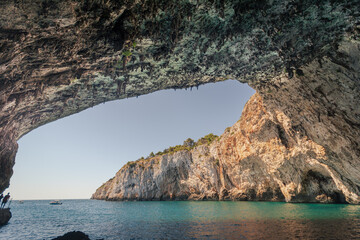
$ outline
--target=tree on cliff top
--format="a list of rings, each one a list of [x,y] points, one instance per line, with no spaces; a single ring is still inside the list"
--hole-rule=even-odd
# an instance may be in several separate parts
[[[185,147],[190,147],[191,148],[195,146],[195,141],[193,139],[189,138],[185,140],[183,144]]]

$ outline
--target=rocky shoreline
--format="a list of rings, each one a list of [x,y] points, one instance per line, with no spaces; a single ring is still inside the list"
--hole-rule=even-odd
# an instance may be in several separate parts
[[[359,204],[359,197],[355,194],[357,189],[353,190],[347,187],[345,182],[336,171],[342,171],[325,164],[332,158],[322,146],[310,140],[299,132],[294,131],[285,115],[279,111],[275,116],[265,110],[261,96],[256,93],[246,105],[241,118],[234,126],[227,128],[223,134],[210,143],[206,143],[189,150],[182,150],[155,156],[129,163],[117,172],[116,176],[97,189],[91,198],[95,199],[121,201],[126,200],[230,200],[263,201],[308,202],[329,203],[348,203]]]
[[[103,4],[96,0],[82,1],[16,1],[4,0],[0,9],[0,93],[0,191],[5,190],[9,185],[20,137],[37,127],[108,101],[138,96],[164,89],[192,88],[208,83],[234,79],[247,83],[256,90],[262,102],[254,114],[250,114],[224,134],[217,143],[182,154],[191,156],[181,160],[182,155],[164,155],[159,158],[159,164],[147,170],[135,165],[123,170],[112,180],[93,196],[100,199],[139,199],[190,197],[202,198],[202,193],[209,197],[216,193],[222,199],[282,199],[289,202],[347,202],[356,204],[360,202],[360,60],[360,6],[357,0],[339,1],[292,1],[186,1],[107,1]],[[169,176],[166,172],[173,173],[182,172],[189,175]],[[207,163],[213,158],[218,167]],[[209,152],[209,156],[203,157],[201,151]]]

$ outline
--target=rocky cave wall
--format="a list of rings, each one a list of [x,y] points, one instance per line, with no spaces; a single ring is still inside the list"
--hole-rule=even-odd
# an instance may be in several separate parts
[[[184,0],[176,1],[154,0],[141,1],[95,0],[82,1],[68,0],[28,0],[16,1],[4,0],[0,12],[0,190],[4,190],[9,184],[17,148],[17,140],[32,129],[106,101],[136,96],[162,89],[195,87],[205,83],[225,80],[231,78],[248,83],[261,95],[266,109],[275,121],[281,122],[283,139],[286,146],[291,147],[298,135],[307,138],[324,147],[327,158],[321,163],[330,167],[357,199],[359,182],[358,164],[359,158],[359,61],[360,5],[358,0],[343,1],[331,0],[306,1],[292,0],[285,1],[275,0]]]
[[[257,92],[245,106],[240,120],[231,127],[227,128],[221,136],[210,144],[205,143],[190,150],[182,150],[128,163],[111,179],[97,189],[91,198],[105,200],[239,200],[305,202],[338,203],[359,204],[360,170],[358,148],[359,131],[352,133],[348,132],[356,130],[353,123],[337,113],[329,114],[311,101],[307,101],[310,90],[300,83],[307,82],[335,94],[329,94],[327,100],[337,100],[336,105],[353,104],[345,97],[351,90],[339,87],[333,82],[329,85],[315,79],[304,80],[302,76],[293,76],[298,86],[282,91],[272,88],[267,90],[269,94],[274,91],[280,101],[288,100],[291,96],[301,97],[301,107],[281,110],[276,102],[268,102],[265,107],[263,99]],[[287,76],[281,76],[275,81],[279,83],[288,81]],[[317,64],[313,63],[303,70],[318,69]],[[340,67],[324,62],[321,68]],[[345,54],[358,54],[357,50],[350,48]],[[334,129],[334,123],[341,123],[341,129]],[[293,115],[300,116],[299,119],[289,119]],[[343,71],[336,71],[337,75],[342,75]],[[334,89],[341,90],[340,96]],[[335,76],[327,75],[330,79]],[[300,110],[304,114],[297,114]],[[326,100],[320,97],[319,101]]]

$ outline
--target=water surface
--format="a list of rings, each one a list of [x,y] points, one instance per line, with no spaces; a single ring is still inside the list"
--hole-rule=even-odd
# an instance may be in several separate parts
[[[11,207],[13,216],[9,223],[0,229],[0,239],[13,240],[50,239],[70,231],[83,231],[92,239],[214,239],[360,239],[360,206],[339,204],[300,204],[257,202],[199,202],[189,201],[167,202],[111,202],[92,200],[64,200],[62,205],[49,205],[49,201],[42,200],[38,201],[25,201],[21,205],[16,201],[12,202]]]

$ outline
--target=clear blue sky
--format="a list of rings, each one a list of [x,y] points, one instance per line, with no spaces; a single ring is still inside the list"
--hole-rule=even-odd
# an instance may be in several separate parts
[[[63,199],[90,198],[92,193],[103,183],[114,176],[121,167],[128,162],[177,144],[181,144],[189,137],[195,140],[209,133],[221,135],[226,127],[233,125],[240,117],[244,105],[255,91],[248,86],[233,80],[229,80],[224,82],[200,86],[198,90],[165,90],[134,98],[115,101],[99,105],[76,114],[53,122],[32,131],[19,140],[19,150],[17,154],[13,177],[11,179],[9,191],[14,199]]]

